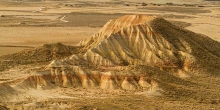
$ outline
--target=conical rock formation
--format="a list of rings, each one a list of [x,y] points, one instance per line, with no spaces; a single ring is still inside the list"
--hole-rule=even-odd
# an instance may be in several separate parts
[[[195,59],[193,55],[191,55],[191,48],[186,41],[179,42],[178,44],[174,44],[170,42],[154,29],[152,25],[155,21],[156,22],[163,20],[162,18],[158,18],[150,16],[138,15],[128,15],[115,20],[109,21],[98,34],[96,34],[91,38],[83,41],[79,43],[80,46],[84,46],[87,52],[82,56],[74,55],[71,59],[79,60],[83,60],[88,63],[94,65],[114,66],[125,65],[123,66],[130,65],[144,65],[172,67],[177,67],[181,66],[186,70],[188,70],[188,66],[193,63]],[[177,39],[179,39],[178,36],[171,36]],[[165,23],[161,24],[162,25],[168,22],[164,20]],[[184,63],[180,66],[179,63]]]

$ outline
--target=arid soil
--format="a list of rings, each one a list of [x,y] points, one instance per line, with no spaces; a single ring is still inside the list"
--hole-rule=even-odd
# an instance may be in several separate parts
[[[158,0],[157,2],[140,0],[136,1],[111,1],[107,0],[101,1],[86,1],[84,0],[76,1],[6,1],[2,0],[0,3],[0,110],[7,110],[9,109],[28,110],[119,110],[123,109],[128,110],[175,110],[179,109],[188,110],[201,110],[220,109],[220,68],[220,36],[220,3],[217,1],[182,1],[174,0],[169,3]]]

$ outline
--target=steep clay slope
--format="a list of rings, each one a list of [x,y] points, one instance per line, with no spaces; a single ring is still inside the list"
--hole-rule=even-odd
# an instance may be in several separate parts
[[[84,48],[80,50],[83,53],[79,54],[75,54],[70,57],[54,60],[47,66],[45,71],[38,71],[32,76],[27,77],[19,84],[15,86],[15,90],[24,89],[52,89],[56,87],[81,87],[85,88],[116,89],[120,89],[134,91],[151,91],[151,93],[156,92],[167,94],[172,93],[181,94],[185,94],[193,96],[196,92],[187,88],[195,86],[197,84],[183,79],[191,76],[189,75],[201,73],[214,75],[218,75],[220,71],[219,69],[220,61],[220,43],[209,38],[180,28],[175,26],[163,19],[152,16],[140,15],[127,15],[115,20],[110,21],[96,34],[91,38],[84,40],[77,45]]]

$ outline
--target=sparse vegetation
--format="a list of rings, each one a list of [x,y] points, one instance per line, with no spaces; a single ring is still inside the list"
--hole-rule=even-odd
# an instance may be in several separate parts
[[[142,6],[147,6],[147,4],[146,3],[142,3]]]
[[[169,5],[173,5],[173,3],[171,2],[165,4]]]
[[[125,6],[131,6],[129,4],[125,4]]]

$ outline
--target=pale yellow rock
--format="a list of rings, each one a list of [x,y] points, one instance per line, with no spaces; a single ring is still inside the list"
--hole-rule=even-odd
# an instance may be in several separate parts
[[[113,90],[119,88],[117,87],[116,76],[110,72],[105,72],[107,73],[102,73],[100,84],[100,88],[103,89],[109,89]]]
[[[146,80],[148,79],[144,77],[140,77],[139,81],[138,82],[139,85],[144,88],[150,88],[152,85]]]

